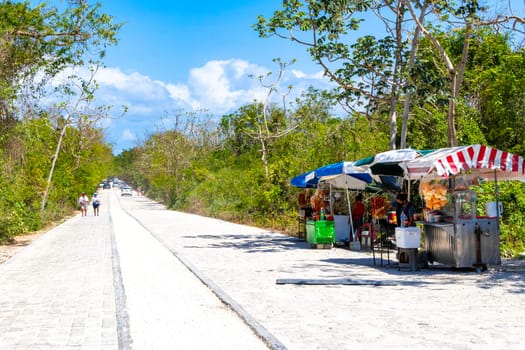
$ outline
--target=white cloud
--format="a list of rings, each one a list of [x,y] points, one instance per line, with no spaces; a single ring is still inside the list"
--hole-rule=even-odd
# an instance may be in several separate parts
[[[166,97],[166,93],[165,84],[161,81],[153,80],[147,76],[134,72],[127,74],[123,73],[119,68],[103,68],[98,71],[96,77],[96,81],[102,86],[120,91],[126,92],[126,94],[149,100],[160,100]]]
[[[175,101],[180,101],[189,106],[194,110],[202,109],[202,106],[200,102],[192,98],[190,90],[188,86],[181,84],[166,84],[166,88],[168,92],[170,97]]]
[[[220,115],[231,112],[255,100],[264,101],[269,90],[261,85],[257,77],[266,75],[271,69],[237,59],[208,61],[205,65],[191,69],[186,82],[173,83],[156,80],[137,72],[126,73],[117,68],[103,68],[97,74],[96,79],[100,86],[97,95],[97,102],[118,107],[124,104],[129,110],[122,118],[113,118],[107,127],[108,140],[115,144],[117,150],[135,146],[138,139],[136,135],[147,135],[164,115],[175,110],[183,110],[189,112],[205,110],[214,115]],[[287,85],[293,85],[292,93],[287,99],[291,101],[310,85],[320,88],[329,86],[321,71],[310,74],[297,70],[288,70],[283,78],[282,91],[287,91]],[[275,78],[276,72],[267,78],[269,83]],[[280,94],[278,91],[275,95],[276,102],[280,102]],[[115,108],[115,114],[119,114],[121,109]],[[278,70],[277,65],[273,70]]]
[[[239,59],[209,61],[201,67],[196,67],[190,70],[187,82],[175,84],[152,79],[137,72],[125,73],[118,68],[103,68],[97,74],[96,79],[101,88],[98,94],[99,99],[106,103],[114,105],[127,105],[130,113],[145,115],[151,114],[157,111],[164,111],[179,108],[194,110],[205,109],[215,114],[222,114],[231,111],[255,100],[263,100],[266,96],[268,90],[261,85],[257,77],[265,75],[271,70]],[[305,83],[319,85],[322,80],[326,81],[321,72],[310,74],[305,73],[299,70],[290,70],[285,76],[284,83],[303,89]],[[268,81],[274,78],[270,76]]]
[[[323,71],[319,71],[312,74],[308,74],[299,70],[292,69],[291,71],[290,69],[290,75],[295,78],[298,79],[308,79],[319,80],[324,79],[324,73]]]
[[[189,84],[194,94],[201,102],[203,106],[212,106],[220,111],[224,111],[234,107],[236,101],[242,93],[242,90],[233,91],[232,84],[232,80],[240,76],[240,70],[238,65],[233,67],[233,72],[232,76],[228,76],[229,61],[211,61],[202,67],[194,68],[190,71]]]

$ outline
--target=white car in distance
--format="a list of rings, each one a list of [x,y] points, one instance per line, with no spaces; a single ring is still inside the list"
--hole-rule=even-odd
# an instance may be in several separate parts
[[[121,190],[121,196],[132,196],[132,189],[129,187],[122,187]]]

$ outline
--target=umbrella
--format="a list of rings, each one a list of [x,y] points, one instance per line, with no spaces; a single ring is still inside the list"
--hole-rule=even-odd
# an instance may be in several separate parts
[[[421,157],[411,160],[405,164],[407,176],[412,179],[430,178],[445,178],[455,176],[461,174],[469,174],[486,179],[490,179],[495,176],[496,172],[499,180],[518,180],[525,181],[525,162],[521,156],[487,146],[477,144],[472,145],[438,149]]]
[[[304,188],[315,188],[321,180],[336,187],[339,185],[345,185],[340,188],[364,189],[366,185],[372,182],[372,177],[367,170],[354,168],[352,162],[342,161],[344,162],[333,163],[299,175],[291,179],[291,185],[295,187]]]
[[[313,188],[317,187],[318,179],[315,175],[315,171],[311,171],[304,173],[295,177],[290,180],[291,185],[295,187],[302,188]]]
[[[348,189],[359,190],[364,190],[368,187],[368,183],[364,181],[350,175],[345,174],[336,175],[324,176],[320,178],[319,183],[325,183],[330,185],[336,188]]]

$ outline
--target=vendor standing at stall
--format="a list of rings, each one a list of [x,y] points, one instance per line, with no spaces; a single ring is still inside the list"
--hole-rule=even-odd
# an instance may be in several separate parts
[[[314,219],[319,220],[320,218],[320,213],[323,208],[324,211],[323,204],[322,195],[321,190],[317,189],[312,197],[310,197],[310,202],[312,209],[312,214],[314,218]]]
[[[399,193],[396,198],[396,212],[397,226],[414,226],[414,220],[415,208],[413,204],[408,201],[408,196],[404,193]],[[401,218],[403,213],[406,217],[406,222],[405,220],[404,224]]]
[[[363,224],[363,220],[365,212],[365,206],[363,202],[362,203],[363,197],[363,196],[360,192],[356,197],[351,210],[352,220],[354,232],[356,232],[356,229]]]

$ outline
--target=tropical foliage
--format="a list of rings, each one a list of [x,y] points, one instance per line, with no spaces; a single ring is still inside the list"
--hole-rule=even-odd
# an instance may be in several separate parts
[[[100,12],[100,5],[92,5],[82,0],[72,0],[63,3],[60,9],[51,7],[44,4],[33,6],[28,2],[4,1],[0,3],[0,220],[0,241],[9,240],[13,235],[39,229],[50,222],[60,219],[69,214],[76,206],[76,198],[80,192],[95,189],[99,181],[109,173],[112,163],[111,148],[104,140],[104,136],[96,121],[107,116],[108,106],[94,106],[94,91],[96,87],[92,74],[85,75],[76,73],[88,66],[93,74],[101,62],[107,46],[117,43],[115,37],[120,25],[112,23],[112,18]],[[67,79],[61,82],[56,78],[67,73]],[[52,79],[54,89],[49,88]],[[45,100],[54,102],[43,104]]]
[[[135,161],[122,168],[122,176],[132,176],[138,163],[147,172],[162,171],[145,177],[141,185],[174,208],[274,228],[294,234],[297,230],[296,213],[298,190],[290,186],[289,180],[294,176],[322,165],[343,160],[354,160],[403,145],[421,149],[441,148],[453,143],[468,144],[480,143],[523,154],[523,132],[514,126],[523,110],[517,106],[524,97],[523,68],[524,51],[509,31],[499,32],[487,25],[492,19],[482,16],[486,9],[473,3],[473,7],[440,1],[413,1],[410,16],[402,1],[284,1],[282,9],[269,19],[261,17],[254,27],[262,37],[276,36],[291,40],[289,45],[302,44],[325,71],[327,77],[339,85],[335,91],[321,91],[311,88],[286,109],[273,104],[269,110],[266,101],[256,101],[222,117],[209,135],[214,142],[204,146],[183,130],[174,129],[152,137],[141,147],[133,150]],[[510,255],[522,251],[525,236],[522,229],[515,229],[523,208],[513,204],[513,214],[506,209],[502,229],[503,254]],[[364,13],[373,10],[383,14],[389,11],[395,17],[380,17],[393,26],[386,37],[379,38],[366,34],[356,38],[354,33],[360,34]],[[169,161],[158,156],[167,157],[175,148],[172,143],[176,135],[186,154],[178,154],[186,159],[176,163],[179,169],[162,169]],[[522,184],[508,183],[502,189],[502,197],[511,200],[523,193]],[[451,65],[461,70],[461,76],[450,77],[450,67],[442,60],[450,60]],[[440,19],[440,25],[429,25],[428,10]],[[451,30],[444,29],[459,16],[464,23]],[[395,124],[395,116],[405,114],[407,106],[409,112],[401,125]],[[424,21],[417,26],[414,14],[417,8]],[[340,102],[347,113],[334,113],[334,109]],[[411,30],[397,30],[396,23],[405,28],[411,23]],[[262,124],[268,137],[260,137]],[[277,130],[288,130],[276,138]],[[413,33],[418,31],[422,35],[417,38]],[[184,178],[179,174],[191,174]]]
[[[172,208],[275,229],[294,235],[297,231],[297,198],[300,191],[290,186],[290,179],[298,174],[329,163],[363,158],[392,148],[403,147],[430,149],[455,144],[485,144],[524,155],[525,145],[523,100],[525,95],[525,52],[523,46],[523,18],[501,12],[489,17],[490,11],[478,1],[404,0],[391,1],[353,0],[286,0],[271,18],[260,17],[254,27],[261,37],[275,36],[290,40],[290,45],[302,44],[337,87],[332,91],[321,91],[312,86],[295,100],[277,104],[272,96],[288,96],[291,87],[281,88],[279,78],[268,84],[261,82],[268,92],[266,100],[250,103],[217,118],[214,112],[182,112],[165,117],[161,126],[141,145],[123,152],[112,159],[96,121],[107,114],[107,108],[94,108],[94,80],[77,74],[58,91],[63,94],[53,106],[39,106],[33,97],[46,92],[43,85],[34,81],[35,73],[44,71],[47,78],[68,67],[90,62],[92,67],[102,59],[106,45],[113,44],[119,26],[112,23],[111,17],[98,12],[99,8],[78,0],[68,2],[68,10],[61,12],[23,3],[0,3],[0,119],[1,139],[0,239],[38,228],[72,210],[77,192],[94,186],[111,172]],[[501,228],[502,253],[506,256],[516,255],[525,249],[525,189],[522,183],[500,183],[500,200],[506,203]],[[378,36],[365,32],[363,22],[375,15],[385,27],[385,35]],[[492,184],[484,184],[479,190],[479,204],[494,200]],[[50,35],[21,35],[29,29],[42,29]],[[281,77],[290,64],[275,60],[279,65],[277,77]],[[79,22],[87,26],[72,32],[66,30]],[[86,59],[87,51],[96,52],[96,58]]]

